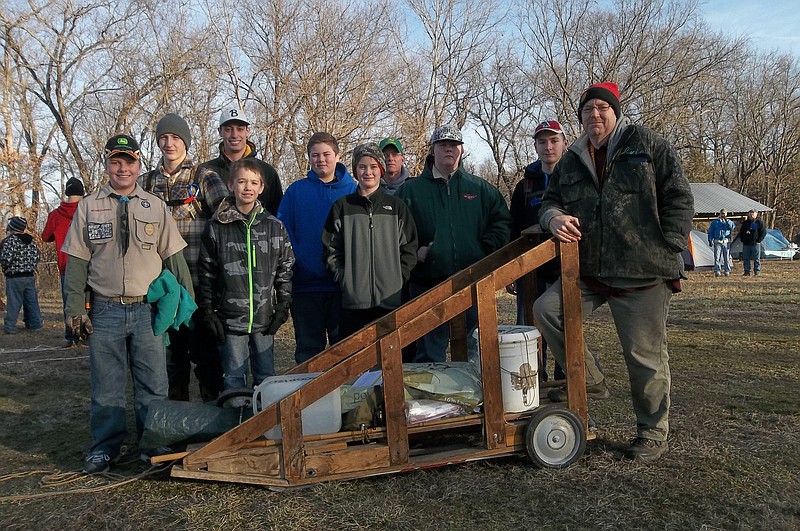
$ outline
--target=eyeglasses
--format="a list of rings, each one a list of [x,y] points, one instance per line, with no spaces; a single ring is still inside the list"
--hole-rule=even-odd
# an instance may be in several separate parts
[[[581,114],[585,116],[589,116],[593,114],[597,110],[601,115],[607,111],[611,108],[611,105],[605,104],[595,104],[597,105],[586,107],[581,108]]]

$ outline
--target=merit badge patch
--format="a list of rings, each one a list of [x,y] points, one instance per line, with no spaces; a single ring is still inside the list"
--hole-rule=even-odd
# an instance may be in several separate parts
[[[107,239],[113,237],[113,225],[111,222],[103,223],[97,223],[89,222],[87,226],[88,233],[88,237],[90,241],[95,240]]]
[[[141,206],[144,208],[150,208],[150,202],[146,200],[141,200]]]
[[[155,232],[155,228],[154,224],[150,223],[148,223],[144,225],[144,231],[148,236],[152,236]]]

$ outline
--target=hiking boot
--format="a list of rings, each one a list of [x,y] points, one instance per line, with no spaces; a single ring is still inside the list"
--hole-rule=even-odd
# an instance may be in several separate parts
[[[586,387],[587,398],[598,399],[606,399],[610,397],[610,393],[605,381],[603,380],[597,384],[591,385]],[[553,402],[567,402],[567,390],[563,387],[551,389],[548,393],[548,398]]]
[[[89,475],[102,473],[108,471],[112,460],[109,455],[101,451],[91,452],[85,459],[83,470],[84,473]]]
[[[140,451],[140,460],[145,463],[151,464],[151,459],[155,457],[174,453],[172,449],[168,447],[159,447],[155,448],[149,449],[144,449]],[[153,466],[166,466],[170,462],[160,462],[158,463],[153,463]]]
[[[667,441],[657,441],[641,437],[637,437],[625,451],[624,454],[627,459],[647,461],[656,460],[668,451],[668,445]]]

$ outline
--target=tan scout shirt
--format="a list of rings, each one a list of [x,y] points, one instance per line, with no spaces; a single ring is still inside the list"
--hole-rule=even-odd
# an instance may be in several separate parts
[[[177,227],[164,202],[156,196],[144,191],[138,184],[129,196],[128,215],[130,236],[128,252],[123,257],[119,237],[118,199],[109,196],[115,191],[107,183],[100,191],[83,199],[79,204],[61,252],[88,261],[88,284],[97,294],[107,297],[146,295],[151,282],[161,274],[163,260],[182,250],[187,245],[180,235]]]

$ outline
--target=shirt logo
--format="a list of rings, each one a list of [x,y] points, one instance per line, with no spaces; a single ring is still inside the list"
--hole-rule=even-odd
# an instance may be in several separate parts
[[[144,208],[150,208],[150,202],[146,200],[141,200],[141,206]]]
[[[386,210],[391,211],[393,210],[393,207],[390,205],[385,205],[382,207]]]
[[[468,200],[472,200],[476,198],[477,196],[477,194],[463,194],[462,197]]]
[[[151,223],[146,223],[144,227],[144,231],[148,236],[152,236],[155,232],[155,226]]]

